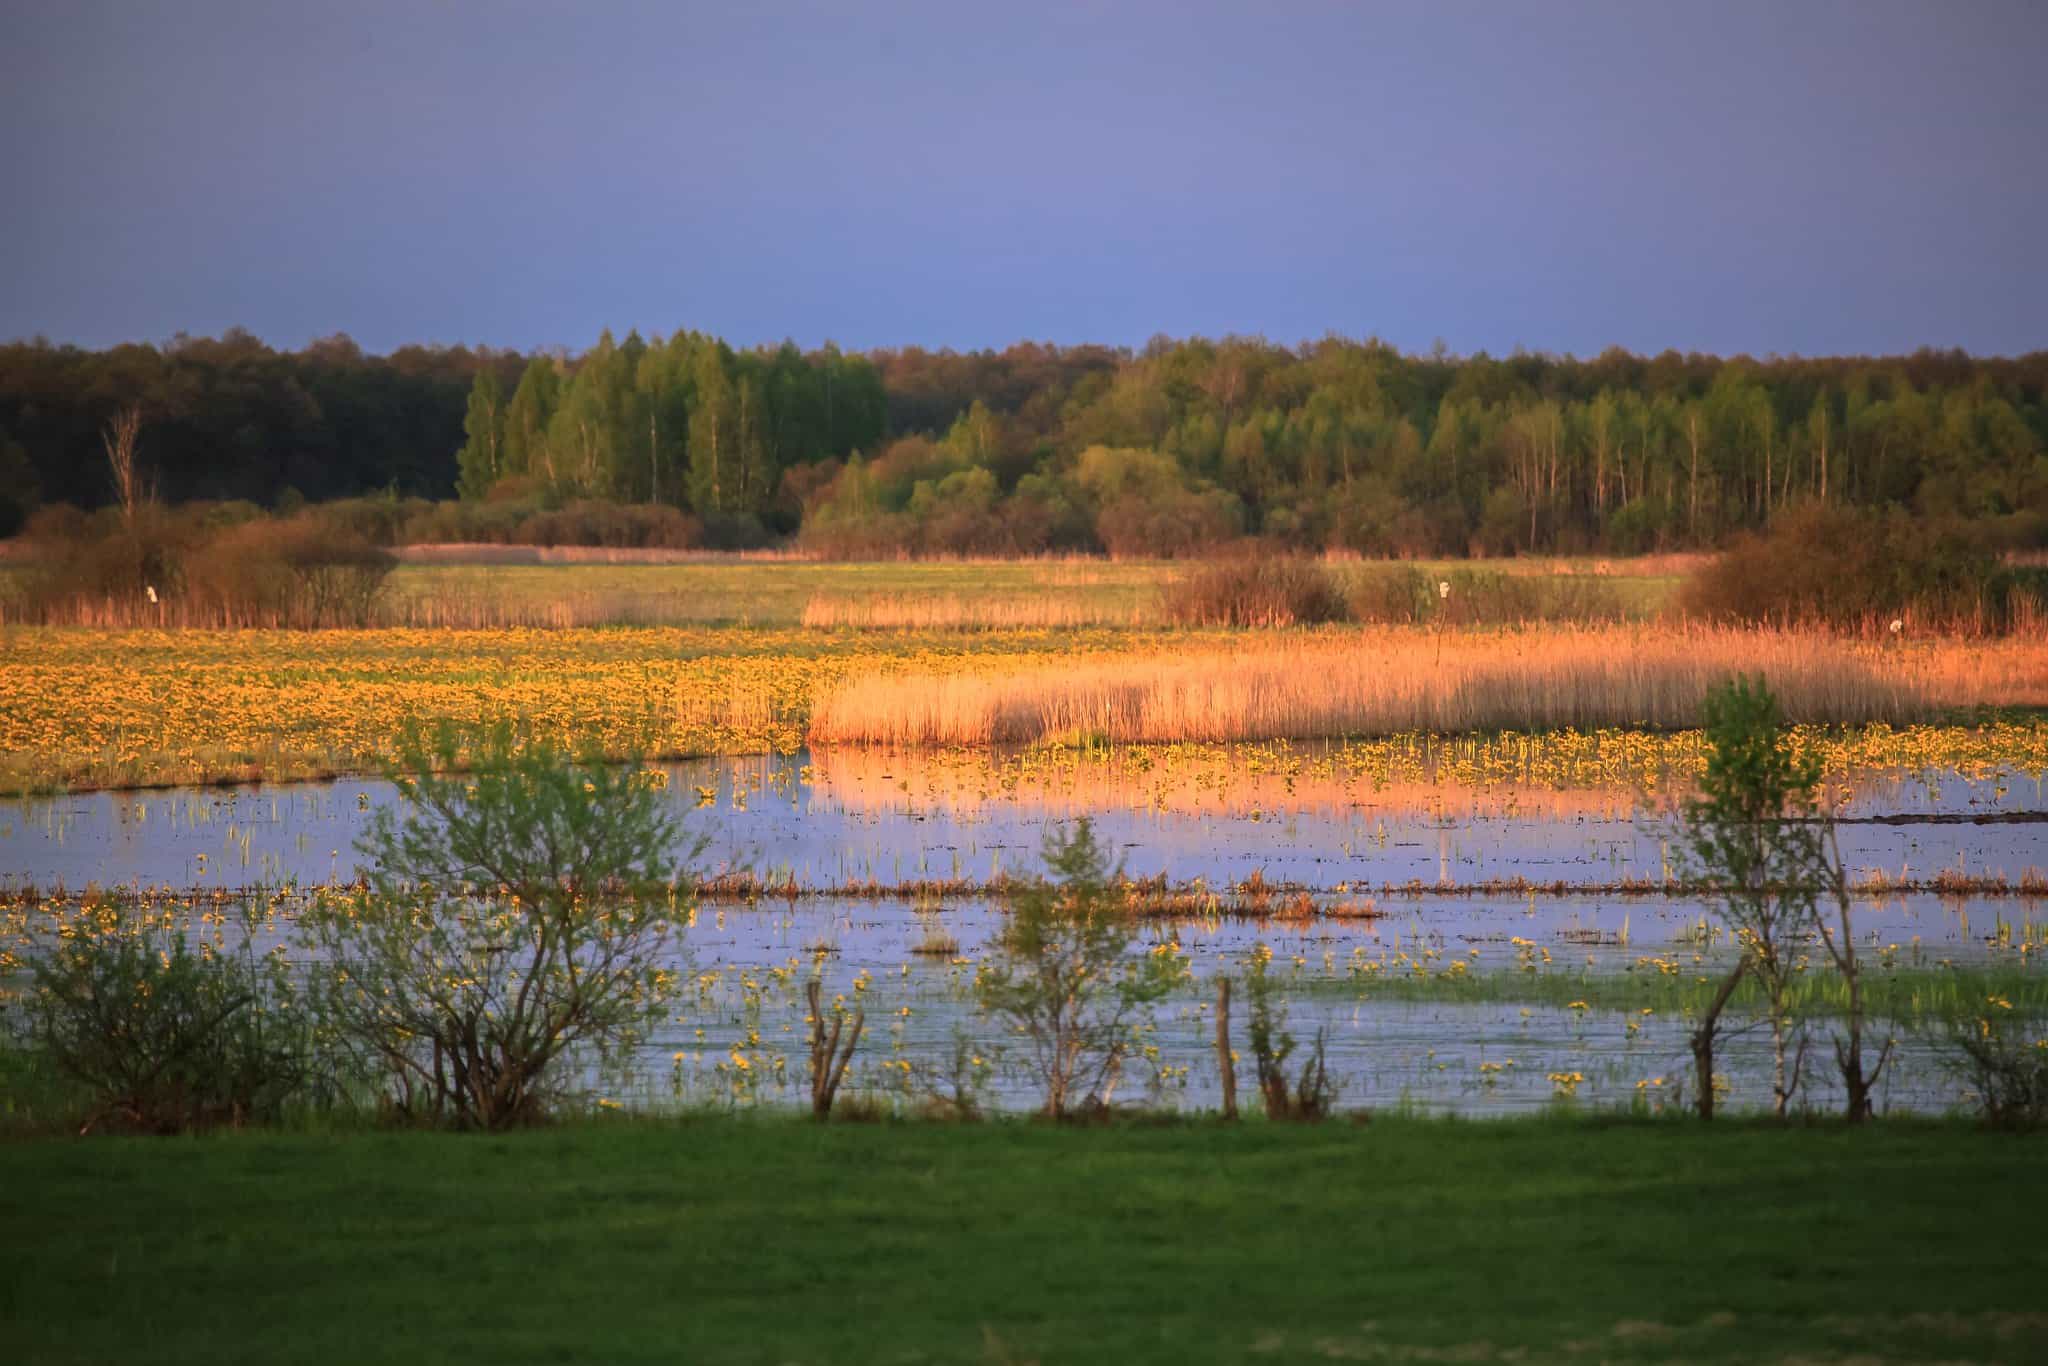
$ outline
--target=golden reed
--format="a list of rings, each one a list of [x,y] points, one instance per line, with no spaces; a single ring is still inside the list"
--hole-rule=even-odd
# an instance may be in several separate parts
[[[814,700],[809,729],[813,743],[913,746],[1020,744],[1090,740],[1157,743],[1600,727],[1678,729],[1696,726],[1706,690],[1733,674],[1763,674],[1794,723],[1914,722],[1954,705],[2048,705],[2048,643],[2037,637],[1987,641],[1870,642],[1819,633],[1664,626],[1551,628],[1439,635],[1417,628],[1343,629],[1251,636],[1234,645],[1184,642],[1154,651],[1070,661],[995,662],[956,672],[872,672],[843,679]]]

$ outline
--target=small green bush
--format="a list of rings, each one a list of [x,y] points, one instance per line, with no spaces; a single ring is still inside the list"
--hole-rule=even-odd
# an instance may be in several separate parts
[[[86,1107],[83,1129],[115,1125],[153,1134],[274,1122],[294,1100],[304,1098],[314,1072],[309,1021],[282,962],[244,949],[225,953],[194,952],[183,935],[109,908],[103,916],[32,955],[32,985],[26,1001],[29,1046],[50,1071],[80,1089]]]
[[[1984,1017],[1962,1023],[1950,1036],[1951,1063],[1965,1082],[1985,1123],[1994,1129],[2025,1130],[2048,1126],[2048,1045],[2013,1034],[2001,1020],[1992,1018],[2001,1011],[1997,1003],[1991,1003]]]

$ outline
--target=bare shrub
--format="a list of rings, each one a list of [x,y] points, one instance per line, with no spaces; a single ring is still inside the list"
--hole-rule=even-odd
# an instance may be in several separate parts
[[[806,984],[806,997],[809,1008],[809,1081],[813,1117],[822,1120],[830,1117],[836,1095],[848,1069],[864,1028],[864,1011],[857,1007],[849,1017],[843,1006],[834,1005],[829,1032],[826,1026],[826,1013],[821,1002],[821,983],[815,978]]]
[[[1167,621],[1182,626],[1266,627],[1322,624],[1346,619],[1345,600],[1332,573],[1317,561],[1296,555],[1263,555],[1254,549],[1195,569],[1162,588],[1162,613]]]
[[[704,543],[704,524],[677,508],[661,504],[630,505],[577,499],[556,510],[535,512],[520,523],[512,537],[516,543],[532,545],[567,545],[599,547],[693,549]]]
[[[24,602],[32,618],[58,623],[101,616],[123,619],[145,604],[174,597],[182,585],[184,560],[199,534],[192,522],[152,502],[143,502],[129,516],[113,509],[89,516],[65,516],[67,510],[47,509],[32,522],[27,534],[32,568],[24,592]]]
[[[1428,621],[1435,607],[1435,589],[1430,576],[1420,569],[1410,566],[1368,566],[1352,572],[1346,593],[1348,614],[1352,620],[1363,623],[1390,625],[1410,625]]]
[[[2011,628],[2018,582],[1993,547],[1963,524],[1917,518],[1897,509],[1886,513],[1812,504],[1780,516],[1766,535],[1744,535],[1686,582],[1679,601],[1688,614],[1709,619],[1785,625],[1824,625],[1840,629],[1883,630],[1894,620],[1914,629],[1970,633],[1998,633]]]
[[[229,528],[187,555],[184,577],[185,608],[192,618],[211,624],[305,628],[368,625],[384,581],[396,564],[393,554],[359,536],[308,517],[285,521],[250,522]]]

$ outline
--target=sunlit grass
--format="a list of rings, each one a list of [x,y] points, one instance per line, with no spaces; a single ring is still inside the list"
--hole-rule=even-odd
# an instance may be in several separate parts
[[[836,743],[983,743],[995,739],[1223,739],[1271,734],[1350,735],[1360,731],[1577,726],[1579,731],[1489,745],[1473,772],[1503,777],[1517,766],[1551,786],[1571,785],[1542,755],[1584,754],[1589,725],[1689,727],[1694,694],[1722,668],[1759,665],[1783,675],[1790,709],[1847,719],[1968,704],[2048,702],[2048,646],[2028,641],[1867,646],[1818,638],[1716,633],[1691,638],[1652,630],[1453,633],[1440,644],[1428,631],[1162,632],[1103,629],[944,631],[664,628],[242,632],[0,628],[0,792],[302,778],[377,770],[407,720],[519,718],[544,731],[656,756],[793,752],[809,737]],[[2048,766],[2048,727],[2030,722],[1978,728],[1856,731],[1824,741],[1856,750],[1844,760],[1893,765],[2004,761],[2033,771]],[[1595,743],[1608,781],[1677,754],[1685,771],[1698,760],[1697,742],[1612,735]],[[1463,755],[1464,741],[1390,745],[1375,781],[1414,776],[1395,753]],[[1251,770],[1238,754],[1217,750],[1208,761],[1218,791]],[[1155,778],[1186,772],[1172,746],[1156,754]]]
[[[1419,628],[1248,633],[1227,643],[1211,640],[1102,658],[991,661],[987,667],[889,668],[848,676],[815,698],[808,732],[815,743],[913,746],[1218,741],[1600,727],[1680,729],[1696,724],[1705,692],[1732,673],[1764,674],[1792,721],[1812,724],[1911,723],[1956,706],[2048,704],[2048,643],[2025,640],[1990,643],[1933,641],[1907,650],[1806,633],[1685,628],[1546,628],[1437,635]]]

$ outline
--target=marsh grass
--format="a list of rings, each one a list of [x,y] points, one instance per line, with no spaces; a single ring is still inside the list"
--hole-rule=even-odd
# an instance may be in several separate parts
[[[1953,705],[2048,703],[2048,643],[1936,644],[1895,651],[1826,634],[1693,628],[1550,628],[1437,637],[1412,629],[1272,633],[1247,637],[1232,649],[1201,641],[1180,650],[1077,662],[952,671],[869,671],[830,685],[813,702],[808,736],[815,743],[909,746],[1207,742],[1541,729],[1623,727],[1669,730],[1693,727],[1709,688],[1735,674],[1764,675],[1795,724],[1912,723]]]
[[[1294,976],[1284,983],[1288,995],[1306,1000],[1321,996],[1424,1004],[1515,1005],[1640,1016],[1690,1019],[1712,999],[1730,962],[1722,958],[1672,951],[1639,956],[1623,970],[1534,966],[1468,971],[1455,958],[1423,959],[1400,954],[1351,960],[1345,976]],[[1944,1028],[1979,1020],[1988,1010],[2048,1031],[2048,974],[2016,955],[1977,966],[1866,966],[1862,987],[1865,1010],[1872,1020],[1917,1028]],[[1786,1002],[1797,1015],[1834,1019],[1850,1009],[1848,983],[1837,971],[1816,966],[1795,976],[1787,987]],[[1755,981],[1746,979],[1729,1000],[1730,1012],[1754,1014],[1767,1006],[1765,995]]]

